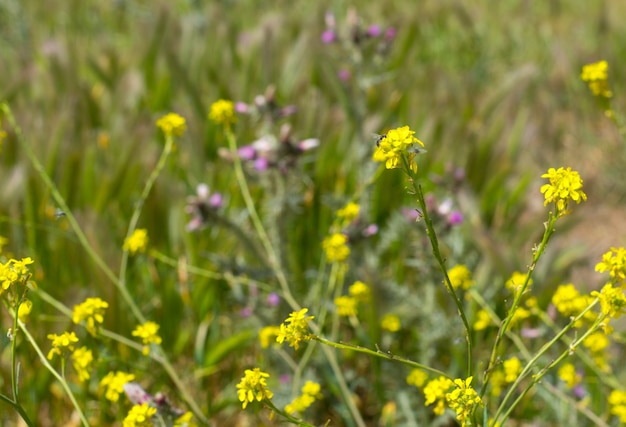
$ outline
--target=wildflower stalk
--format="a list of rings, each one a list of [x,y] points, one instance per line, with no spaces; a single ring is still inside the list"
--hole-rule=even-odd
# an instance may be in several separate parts
[[[408,176],[412,187],[411,194],[415,195],[421,210],[421,215],[426,227],[426,233],[430,241],[432,252],[439,266],[444,277],[444,283],[448,292],[453,299],[456,305],[465,329],[465,336],[467,344],[467,377],[472,376],[472,351],[473,345],[471,335],[471,328],[466,316],[462,301],[456,293],[449,277],[446,265],[439,248],[439,244],[430,215],[427,208],[421,186],[418,183],[418,177],[416,172],[411,168],[408,160],[406,154],[402,154],[403,170]]]
[[[65,200],[37,157],[23,136],[21,129],[16,122],[11,110],[7,104],[1,104],[0,108],[7,117],[9,122],[14,129],[18,141],[36,171],[49,190],[55,202],[64,213],[69,224],[86,253],[111,281],[117,287],[125,301],[131,309],[138,320],[144,318],[126,288],[105,262],[94,250],[68,206]]]
[[[543,345],[539,351],[531,358],[516,379],[510,386],[508,390],[493,418],[494,426],[501,414],[503,418],[500,424],[504,423],[514,409],[531,389],[554,367],[574,351],[574,349],[586,339],[590,335],[596,331],[604,319],[604,317],[595,321],[593,326],[588,329],[584,335],[573,341],[569,348],[565,351],[557,358],[553,360],[537,374],[533,375],[532,381],[519,395],[506,411],[504,411],[505,406],[512,397],[517,387],[536,364],[540,357],[544,355],[553,345],[560,341],[567,332],[574,327],[577,321],[581,320],[587,312],[597,304],[599,300],[597,298],[589,305],[567,325],[557,333],[553,339]]]
[[[490,375],[497,360],[499,347],[513,319],[522,297],[530,282],[534,271],[539,260],[544,252],[548,242],[555,230],[555,224],[558,218],[558,210],[555,208],[554,212],[550,212],[545,228],[544,234],[539,245],[533,249],[533,258],[527,272],[525,280],[521,287],[515,294],[512,305],[507,316],[501,324],[496,336],[489,361],[483,376],[483,383],[479,394],[482,398],[485,392],[490,379]]]
[[[293,310],[300,310],[300,306],[293,296],[289,288],[288,282],[268,235],[255,207],[243,170],[243,166],[237,152],[236,138],[229,125],[224,130],[233,157],[235,176],[247,209],[256,232],[267,254],[270,268],[273,270],[280,285],[283,297]],[[348,388],[343,375],[342,370],[338,363],[334,354],[329,348],[322,346],[322,350],[330,365],[332,370],[335,375],[344,400],[352,416],[358,427],[365,427],[365,423],[351,396],[351,392]],[[311,321],[311,327],[315,332],[319,333],[319,327]]]
[[[29,332],[24,323],[18,319],[19,326],[38,355],[41,362],[45,367],[60,383],[73,405],[80,419],[83,426],[89,427],[89,423],[86,417],[76,399],[72,391],[63,374],[59,374],[49,362],[44,354],[37,344],[33,336]]]
[[[276,413],[282,416],[288,421],[293,424],[303,427],[316,427],[313,425],[305,422],[299,419],[294,417],[275,406],[271,400],[265,399],[263,402],[268,406]]]
[[[452,380],[447,373],[423,364],[395,355],[390,352],[384,352],[378,348],[376,351],[363,347],[345,343],[332,341],[319,336],[313,336],[311,339],[319,342],[328,346],[343,350],[353,351],[366,354],[391,361],[397,361],[413,368],[417,368],[431,372],[439,376],[443,376]]]

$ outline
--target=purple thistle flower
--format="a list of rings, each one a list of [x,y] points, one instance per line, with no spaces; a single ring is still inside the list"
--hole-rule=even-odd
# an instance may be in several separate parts
[[[336,34],[334,30],[328,29],[322,33],[321,38],[322,43],[327,44],[329,44],[335,42],[337,38],[336,39]]]

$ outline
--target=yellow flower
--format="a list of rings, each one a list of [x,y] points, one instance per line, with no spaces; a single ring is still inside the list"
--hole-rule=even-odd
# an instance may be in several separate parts
[[[182,136],[186,129],[186,124],[185,119],[181,116],[175,113],[169,113],[157,120],[156,124],[158,128],[160,128],[166,136]]]
[[[0,253],[1,255],[4,246],[9,243],[9,240],[6,238],[2,236],[0,236]]]
[[[154,425],[150,419],[157,413],[157,408],[150,407],[148,403],[143,403],[140,405],[134,405],[131,409],[126,417],[123,422],[123,427],[151,427]]]
[[[371,293],[369,286],[364,283],[360,281],[355,281],[349,288],[349,294],[353,297],[360,302],[366,303],[370,301]]]
[[[406,155],[407,160],[409,167],[413,172],[417,172],[417,164],[414,158],[416,153],[415,149],[417,145],[424,147],[424,143],[414,136],[415,132],[411,130],[407,125],[406,126],[391,130],[378,141],[377,147],[373,155],[373,160],[379,162],[385,162],[386,169],[391,169],[401,167],[401,163],[402,156]]]
[[[261,401],[265,399],[271,399],[274,393],[269,390],[266,380],[270,377],[268,373],[262,372],[259,368],[255,368],[252,370],[246,369],[244,375],[237,387],[238,400],[242,402],[242,408],[245,409],[248,404],[253,402],[254,400]]]
[[[473,286],[476,282],[472,280],[470,270],[464,265],[457,265],[450,269],[448,273],[449,278],[452,285],[455,290],[460,288],[466,290]]]
[[[310,340],[312,337],[308,330],[308,322],[314,318],[314,316],[305,316],[308,311],[307,307],[300,310],[292,312],[282,325],[280,325],[280,331],[275,341],[282,344],[286,340],[292,348],[293,347],[298,350],[300,342]]]
[[[621,423],[626,423],[626,392],[621,390],[613,390],[610,394],[608,400],[609,404],[611,408],[610,413],[619,417]]]
[[[302,394],[294,399],[288,404],[285,406],[285,410],[288,414],[297,413],[302,413],[315,402],[315,400],[322,397],[321,391],[321,386],[316,383],[308,380],[302,388]]]
[[[18,313],[18,319],[25,322],[32,309],[32,301],[25,299],[19,306]]]
[[[515,294],[517,293],[519,289],[523,286],[526,280],[527,274],[517,271],[512,274],[512,275],[505,283],[505,287]],[[532,279],[530,279],[527,288],[528,290],[532,284]]]
[[[150,351],[149,344],[153,343],[158,345],[161,344],[162,340],[158,334],[159,326],[156,322],[148,321],[142,325],[138,325],[132,333],[132,335],[141,338],[144,346],[142,351],[144,355],[148,355]]]
[[[505,375],[505,380],[507,383],[511,383],[515,381],[522,370],[521,362],[517,357],[513,357],[503,362],[503,367]]]
[[[353,221],[358,217],[360,209],[359,205],[353,202],[349,202],[348,204],[341,209],[337,211],[337,217],[341,219],[346,223],[349,223]]]
[[[468,420],[477,406],[482,406],[482,400],[475,390],[471,387],[472,377],[468,377],[466,380],[456,379],[454,381],[456,388],[445,396],[446,400],[451,408],[457,413],[457,420],[461,422],[462,427],[469,425]]]
[[[563,216],[569,213],[567,210],[569,200],[572,200],[578,204],[587,199],[586,194],[582,191],[583,181],[578,173],[569,167],[565,170],[562,166],[559,169],[549,168],[548,172],[540,177],[549,179],[550,183],[542,186],[539,190],[545,195],[544,207],[551,203],[555,203],[558,216]]]
[[[259,340],[262,348],[268,348],[271,342],[274,341],[275,343],[275,339],[280,332],[280,328],[277,326],[266,326],[259,331]]]
[[[196,425],[191,422],[193,416],[192,412],[188,411],[175,420],[173,427],[189,427],[193,425]]]
[[[133,381],[135,379],[135,375],[126,373],[119,371],[114,372],[110,372],[101,380],[99,385],[101,389],[105,388],[105,398],[112,402],[117,402],[120,394],[124,391],[124,385],[129,382]]]
[[[325,252],[327,260],[330,262],[342,262],[346,260],[350,253],[350,249],[347,245],[347,236],[343,234],[339,233],[335,233],[330,236],[325,238],[323,242],[322,241],[322,246]]]
[[[381,328],[390,332],[396,332],[400,330],[401,326],[400,320],[398,316],[394,314],[389,313],[385,314],[381,320]]]
[[[445,394],[454,386],[454,382],[447,378],[440,376],[441,377],[429,381],[424,388],[425,406],[428,406],[434,403],[436,403],[435,407],[433,411],[436,415],[442,415],[445,410]]]
[[[602,96],[606,98],[612,97],[612,93],[608,84],[608,64],[606,60],[602,60],[597,62],[584,65],[581,74],[581,80],[586,81],[590,89],[595,96]]]
[[[123,250],[128,251],[133,255],[137,252],[145,252],[147,246],[148,240],[148,235],[146,229],[135,229],[131,235],[125,239],[123,246]]]
[[[339,316],[349,317],[357,315],[357,301],[355,298],[348,296],[340,296],[335,298],[334,302],[338,312]]]
[[[93,336],[95,336],[97,324],[102,324],[104,319],[104,315],[109,305],[108,303],[99,298],[88,298],[82,303],[74,306],[72,320],[76,324],[78,324],[84,320],[86,320],[86,330]]]
[[[618,248],[612,247],[610,250],[602,255],[602,261],[595,265],[595,271],[601,272],[609,271],[611,278],[617,281],[622,281],[626,280],[626,249],[623,247]]]
[[[234,113],[234,104],[232,101],[220,99],[211,105],[210,110],[208,118],[217,124],[222,124],[228,126],[236,122],[236,117]]]
[[[619,318],[622,314],[626,313],[626,298],[623,289],[620,287],[615,287],[609,283],[604,286],[600,292],[595,291],[591,292],[591,296],[599,298],[601,305],[601,312],[606,316],[613,319]]]
[[[46,337],[52,341],[52,348],[49,352],[47,356],[47,360],[52,360],[55,354],[62,356],[64,352],[74,350],[73,344],[79,341],[77,337],[74,332],[65,332],[61,335],[53,334],[48,334]]]
[[[79,381],[84,382],[90,378],[91,364],[93,361],[93,355],[91,351],[86,347],[81,347],[73,352],[71,357],[74,368],[79,376]]]
[[[565,363],[558,369],[557,374],[560,379],[565,382],[566,386],[571,389],[575,387],[576,385],[580,383],[581,377],[577,372],[573,364],[569,363]]]
[[[486,329],[487,327],[492,326],[493,323],[489,314],[485,309],[481,309],[477,312],[476,317],[477,318],[473,324],[474,330],[478,331]]]
[[[423,386],[428,378],[428,376],[422,369],[416,368],[409,373],[406,379],[406,382],[411,385],[413,385],[419,388],[423,387]]]

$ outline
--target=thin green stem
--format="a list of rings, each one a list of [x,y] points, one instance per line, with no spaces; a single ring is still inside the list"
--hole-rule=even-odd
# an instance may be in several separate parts
[[[38,355],[41,362],[48,370],[59,382],[71,401],[83,425],[89,427],[89,423],[86,417],[76,399],[69,385],[63,375],[59,374],[50,364],[33,337],[29,332],[24,323],[18,320],[20,328],[23,332]]]
[[[28,427],[33,427],[36,425],[29,419],[28,415],[22,406],[8,397],[0,393],[0,400],[6,403],[15,409]]]
[[[267,254],[270,267],[274,272],[281,288],[283,297],[293,310],[299,311],[301,307],[291,293],[287,279],[280,264],[280,262],[257,211],[248,186],[243,170],[241,160],[237,154],[237,146],[235,137],[231,129],[227,127],[225,131],[226,136],[233,159],[236,179],[247,209],[256,232]],[[329,348],[322,346],[322,350],[330,365],[335,375],[344,400],[354,420],[359,427],[365,427],[365,423],[361,415],[352,398],[335,355]],[[315,331],[319,331],[319,327],[311,321],[310,326]]]
[[[288,421],[293,424],[303,427],[317,427],[292,416],[289,414],[279,409],[274,404],[270,399],[266,399],[262,401],[276,413],[283,417]]]
[[[516,379],[510,386],[506,394],[494,416],[494,424],[495,426],[501,414],[503,418],[502,422],[506,421],[512,411],[528,392],[533,387],[544,377],[547,372],[559,363],[566,357],[587,337],[592,333],[596,331],[600,322],[598,321],[581,337],[573,342],[568,350],[564,352],[556,359],[550,363],[538,373],[534,375],[532,380],[526,388],[517,398],[505,412],[504,410],[505,406],[512,397],[517,387],[536,365],[538,360],[542,356],[555,344],[560,341],[567,332],[574,327],[577,321],[581,320],[588,311],[598,303],[597,298],[577,316],[548,342],[543,345],[539,350],[528,362]]]
[[[541,243],[534,250],[532,262],[528,269],[525,280],[520,289],[516,291],[512,306],[507,316],[501,325],[496,336],[489,361],[483,376],[483,382],[480,393],[481,398],[485,392],[490,379],[491,372],[496,362],[499,348],[503,338],[509,327],[521,300],[522,296],[529,285],[534,271],[539,260],[544,252],[549,240],[555,230],[554,226],[558,217],[558,212],[550,212]]]
[[[440,251],[438,239],[429,213],[427,208],[421,186],[418,183],[418,174],[412,170],[406,155],[402,156],[404,171],[408,176],[413,189],[413,194],[417,196],[418,203],[420,207],[422,218],[426,227],[426,233],[431,244],[431,250],[439,266],[444,278],[444,283],[449,294],[454,301],[465,329],[465,335],[467,346],[467,377],[472,376],[472,358],[473,346],[470,326],[464,310],[463,303],[460,298],[456,293],[449,277],[445,261]]]

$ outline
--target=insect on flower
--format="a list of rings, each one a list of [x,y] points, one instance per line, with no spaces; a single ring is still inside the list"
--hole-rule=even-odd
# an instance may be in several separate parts
[[[376,146],[379,147],[381,142],[387,137],[387,134],[381,134],[373,133],[372,135],[376,142]],[[422,147],[418,146],[414,146],[416,147],[411,148],[410,152],[411,151],[417,154],[424,153],[428,151]]]

